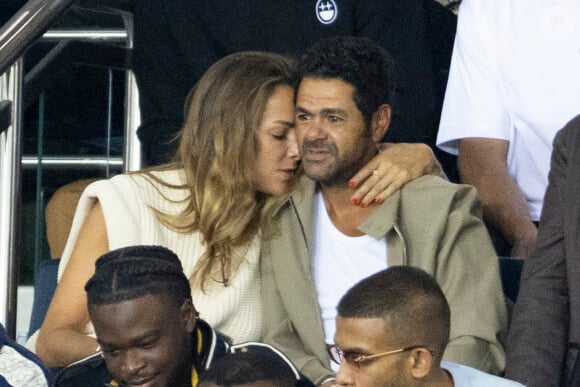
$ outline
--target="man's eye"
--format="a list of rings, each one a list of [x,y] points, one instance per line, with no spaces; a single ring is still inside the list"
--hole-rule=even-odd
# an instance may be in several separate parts
[[[351,352],[344,352],[343,355],[344,359],[348,362],[350,363],[360,361],[361,358],[364,358],[364,355],[359,354],[361,353]]]
[[[305,121],[309,119],[309,115],[305,113],[302,113],[297,115],[297,119],[300,121]]]
[[[287,137],[287,135],[285,134],[281,135],[273,135],[274,139],[275,139],[279,141],[284,141]]]
[[[103,348],[102,351],[103,354],[107,356],[111,356],[112,357],[118,355],[119,351],[118,349],[113,349]]]
[[[154,341],[150,341],[142,343],[138,346],[142,349],[150,349],[154,347],[155,343]]]
[[[343,120],[341,119],[343,118],[341,118],[337,116],[329,116],[328,118],[331,123],[335,123]]]

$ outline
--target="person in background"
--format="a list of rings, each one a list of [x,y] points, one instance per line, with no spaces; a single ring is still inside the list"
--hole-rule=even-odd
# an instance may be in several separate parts
[[[193,300],[202,317],[216,329],[232,338],[235,343],[260,339],[262,335],[259,258],[261,231],[287,197],[299,173],[300,157],[295,139],[294,88],[298,74],[295,62],[284,55],[261,52],[242,52],[225,57],[213,65],[194,87],[186,104],[186,120],[181,132],[180,146],[174,162],[139,172],[119,175],[90,184],[81,196],[59,268],[59,282],[36,342],[34,336],[29,344],[49,367],[61,367],[95,353],[97,346],[86,305],[86,296],[82,289],[93,272],[94,263],[99,256],[112,249],[141,244],[163,245],[180,256],[186,276],[192,281]],[[401,144],[391,146],[380,154],[366,169],[382,168],[380,174],[371,176],[370,183],[381,185],[386,177],[388,184],[380,191],[391,190],[431,168],[434,162],[432,152]],[[404,156],[415,155],[411,162],[394,163],[390,155],[393,149]]]
[[[200,380],[199,387],[218,387],[241,386],[282,387],[314,387],[313,383],[301,375],[292,363],[281,352],[279,355],[273,356],[268,346],[265,350],[260,350],[259,346],[254,346],[249,349],[245,346],[230,355],[217,360],[209,369],[205,371]]]
[[[329,347],[330,358],[340,366],[336,376],[337,385],[346,386],[371,387],[524,387],[520,383],[500,378],[460,364],[442,361],[442,356],[448,343],[450,328],[450,308],[443,292],[433,277],[421,269],[407,266],[394,266],[362,280],[350,289],[340,300],[337,309],[335,344]]]
[[[227,55],[240,51],[250,50],[271,51],[299,56],[307,47],[322,38],[334,36],[355,36],[368,37],[392,53],[396,61],[395,74],[396,91],[393,103],[393,125],[384,140],[390,142],[422,142],[433,148],[450,180],[456,180],[456,158],[434,147],[456,28],[456,16],[433,0],[413,0],[409,1],[389,0],[305,0],[265,2],[261,0],[247,0],[243,2],[224,0],[193,1],[187,0],[160,1],[156,0],[141,0],[135,3],[134,19],[135,23],[133,59],[134,70],[139,89],[142,122],[138,131],[146,165],[157,165],[170,160],[177,144],[172,142],[183,121],[182,105],[191,87],[214,62]],[[364,199],[355,191],[353,198]]]
[[[580,250],[578,244],[580,233],[580,205],[578,193],[580,189],[580,114],[570,121],[555,137],[549,177],[549,183],[541,216],[536,251],[525,261],[518,297],[512,317],[506,350],[507,354],[506,376],[532,387],[580,386],[580,276]]]
[[[131,246],[108,252],[97,260],[94,274],[85,286],[90,317],[93,322],[101,352],[63,369],[56,378],[55,387],[86,387],[147,385],[153,387],[187,387],[196,386],[201,375],[212,365],[221,358],[230,356],[237,351],[252,353],[257,351],[271,358],[273,362],[291,366],[281,354],[273,348],[260,343],[247,343],[232,348],[228,338],[213,330],[210,325],[200,318],[192,301],[190,285],[184,273],[179,259],[172,251],[160,246]]]
[[[580,97],[580,57],[578,50],[580,2],[567,0],[544,1],[540,0],[464,0],[460,7],[457,33],[437,141],[437,145],[444,150],[458,155],[458,166],[461,182],[475,186],[483,206],[485,220],[490,228],[499,255],[527,258],[533,250],[537,236],[537,222],[540,217],[547,185],[552,144],[556,131],[577,114]]]
[[[266,341],[284,352],[304,374],[316,383],[333,383],[333,374],[324,345],[333,341],[336,306],[341,295],[359,280],[391,265],[408,265],[422,268],[435,276],[450,302],[453,317],[450,341],[442,358],[496,373],[502,372],[504,367],[503,339],[507,329],[506,308],[500,280],[498,260],[481,217],[475,189],[470,186],[453,184],[436,176],[424,176],[406,184],[385,200],[354,208],[350,203],[349,177],[377,154],[377,145],[390,125],[392,80],[390,55],[368,38],[338,37],[322,40],[308,49],[301,61],[302,78],[296,95],[296,132],[305,175],[275,217],[274,231],[263,239],[261,255],[263,301]]]
[[[26,386],[37,387],[45,387],[52,386],[53,375],[43,364],[37,356],[10,338],[3,325],[0,323],[0,387],[22,387]]]

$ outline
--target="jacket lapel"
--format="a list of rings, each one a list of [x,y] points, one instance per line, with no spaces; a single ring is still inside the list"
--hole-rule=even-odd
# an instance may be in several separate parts
[[[297,212],[297,218],[299,221],[306,243],[305,247],[309,254],[299,254],[302,267],[307,274],[311,272],[310,264],[313,235],[315,203],[314,196],[317,189],[316,182],[305,176],[301,176],[300,185],[292,194],[291,199],[293,206],[293,210]]]
[[[387,245],[387,262],[388,266],[402,265],[406,264],[406,250],[403,235],[397,224],[399,213],[401,194],[401,190],[394,192],[374,213],[357,228],[362,232],[376,239],[386,237]]]

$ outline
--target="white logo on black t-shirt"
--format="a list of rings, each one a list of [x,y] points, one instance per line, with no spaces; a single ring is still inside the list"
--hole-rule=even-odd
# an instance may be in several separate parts
[[[323,24],[329,24],[333,23],[336,19],[338,14],[338,9],[336,4],[334,0],[318,0],[316,4],[316,15],[319,21]]]

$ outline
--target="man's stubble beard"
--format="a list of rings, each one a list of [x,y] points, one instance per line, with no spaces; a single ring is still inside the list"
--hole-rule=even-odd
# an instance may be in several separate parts
[[[341,157],[335,144],[331,143],[325,143],[321,140],[314,141],[305,141],[303,145],[303,155],[306,148],[322,149],[328,152],[329,156],[323,161],[316,161],[310,162],[303,160],[302,162],[305,174],[310,178],[321,184],[324,187],[339,187],[346,188],[351,179],[370,159],[366,154],[364,150],[349,152]],[[364,148],[367,146],[364,137],[361,141],[361,147]]]

